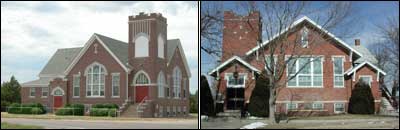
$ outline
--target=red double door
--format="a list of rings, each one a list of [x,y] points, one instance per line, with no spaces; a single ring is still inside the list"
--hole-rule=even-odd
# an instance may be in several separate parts
[[[148,86],[136,86],[135,89],[135,96],[136,94],[135,100],[138,104],[139,103],[147,96],[148,96],[149,90]]]

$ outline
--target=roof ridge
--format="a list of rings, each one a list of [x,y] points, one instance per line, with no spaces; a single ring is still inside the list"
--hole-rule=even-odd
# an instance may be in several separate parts
[[[106,38],[113,40],[118,41],[125,44],[129,44],[128,43],[117,39],[113,38],[103,35],[96,33],[93,34],[95,35]]]

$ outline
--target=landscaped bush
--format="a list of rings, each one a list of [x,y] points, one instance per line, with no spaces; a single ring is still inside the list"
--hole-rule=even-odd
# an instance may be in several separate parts
[[[90,116],[109,116],[114,117],[116,116],[116,112],[119,107],[117,106],[119,105],[113,104],[95,104],[95,106],[94,104],[90,110]]]
[[[375,109],[374,104],[374,99],[371,90],[370,86],[366,83],[360,80],[355,86],[355,87],[352,91],[352,95],[351,95],[348,108],[348,112],[354,114],[374,114]]]
[[[201,79],[200,87],[201,95],[200,99],[201,97],[200,103],[201,101],[200,109],[201,115],[214,116],[215,116],[214,106],[214,102],[209,85],[207,80],[205,76],[203,76],[202,74]]]
[[[257,78],[255,87],[250,98],[249,107],[248,105],[248,110],[251,116],[264,117],[268,117],[269,115],[269,95],[268,80],[266,77],[266,76],[261,75]]]
[[[8,109],[8,113],[17,114],[42,114],[46,113],[46,111],[43,105],[39,103],[22,104],[16,103],[14,103],[10,105]]]
[[[81,116],[84,115],[84,105],[82,104],[66,104],[63,108],[59,108],[56,112],[55,114],[58,115],[77,115]]]

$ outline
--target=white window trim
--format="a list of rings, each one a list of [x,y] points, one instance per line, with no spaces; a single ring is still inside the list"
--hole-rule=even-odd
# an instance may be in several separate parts
[[[289,111],[297,110],[298,108],[298,103],[286,103],[286,109],[287,113]],[[289,104],[294,104],[295,105],[295,109],[289,109]]]
[[[164,71],[160,71],[157,77],[157,85],[158,83],[157,87],[158,93],[158,98],[163,98],[167,97],[164,95],[166,95],[165,93],[166,83],[165,76],[163,72]],[[164,78],[162,79],[163,81],[164,82],[160,83],[162,81],[160,81],[161,79],[159,78]],[[161,76],[163,77],[160,77]]]
[[[273,55],[274,59],[274,65],[273,63],[274,69],[273,71],[276,72],[276,68],[278,59],[278,56],[277,55]],[[272,56],[269,55],[265,55],[266,60],[265,58],[266,62],[268,57],[269,58]],[[266,66],[265,64],[264,69],[267,70],[267,65]]]
[[[165,39],[163,34],[161,32],[158,36],[157,42],[158,52],[158,57],[164,59],[164,54],[165,48],[164,50],[165,43]],[[162,44],[160,42],[160,37],[162,41]],[[161,46],[159,45],[161,44]],[[162,46],[162,48],[160,47]],[[161,50],[161,54],[160,52]]]
[[[73,92],[72,91],[73,98],[79,98],[80,96],[80,91],[81,85],[80,87],[80,82],[81,78],[80,80],[80,74],[75,74],[77,75],[73,75],[73,81],[72,85],[73,87],[72,88],[74,89],[72,90]],[[75,93],[74,88],[75,90],[74,81],[75,77],[79,77],[79,88],[78,86],[79,91],[78,96],[75,96],[74,91]]]
[[[323,88],[324,84],[324,56],[322,55],[308,56],[310,55],[306,55],[298,57],[300,58],[304,57],[307,58],[311,58],[312,62],[310,63],[311,67],[311,74],[302,74],[298,73],[294,79],[296,80],[296,86],[289,86],[289,81],[287,82],[286,83],[287,88]],[[321,75],[321,79],[322,81],[321,86],[314,86],[314,69],[313,71],[314,58],[321,58],[321,72],[323,73],[319,75]],[[309,86],[299,86],[299,82],[298,77],[301,75],[306,75],[306,76],[310,75],[311,77],[311,85]],[[296,72],[296,74],[299,69],[299,61],[297,58],[295,65]],[[286,78],[289,78],[289,73],[288,66],[286,66]],[[286,55],[285,58],[285,62],[286,60],[290,55]],[[294,60],[296,59],[291,59]],[[293,75],[292,73],[291,75]]]
[[[323,103],[315,102],[317,103],[312,103],[312,109],[318,109],[320,108],[316,108],[316,104],[321,104],[321,108],[319,109],[323,110],[324,108],[324,103]]]
[[[149,76],[145,71],[141,70],[137,72],[134,77],[131,85],[136,86],[147,86],[151,84],[151,80]],[[136,84],[136,81],[140,74],[144,73],[142,74],[144,74],[148,81],[148,84]]]
[[[225,73],[225,77],[226,83],[227,88],[245,88],[246,84],[247,77],[247,73],[239,73],[239,76],[243,75],[244,76],[244,80],[243,85],[229,85],[229,81],[227,80],[229,80],[229,76],[233,76],[233,73]]]
[[[42,88],[41,89],[41,98],[47,98],[49,94],[49,88],[48,87],[44,87]],[[47,88],[47,95],[45,96],[43,96],[43,89],[44,89]]]
[[[138,58],[149,57],[150,50],[149,52],[150,46],[150,36],[146,33],[141,32],[137,34],[136,34],[133,40],[134,44],[135,42],[134,48],[135,52],[134,56],[135,54],[135,58]],[[136,42],[137,39],[141,37],[143,37],[147,39],[147,50],[144,49],[146,48],[137,49],[141,46],[137,46],[138,44]],[[140,50],[142,51],[139,51]]]
[[[173,70],[173,93],[174,91],[173,95],[174,97],[172,98],[177,99],[181,98],[180,97],[181,92],[180,92],[182,85],[182,79],[183,79],[181,70],[177,65]],[[178,72],[178,76],[177,74],[176,72]],[[176,81],[177,80],[179,81]]]
[[[346,110],[345,103],[334,103],[334,113],[337,113],[335,114],[340,113],[345,113]],[[336,111],[336,105],[339,104],[343,104],[343,111]]]
[[[345,84],[344,77],[344,70],[345,66],[344,68],[344,63],[346,60],[344,55],[332,55],[331,61],[332,61],[333,78],[333,84],[334,88],[344,88]],[[342,58],[342,74],[335,74],[334,58]],[[335,83],[335,76],[342,76],[343,85],[341,86],[337,86]]]
[[[359,80],[358,80],[359,82],[361,78],[364,77],[370,78],[370,82],[368,83],[370,87],[371,88],[372,88],[372,84],[373,80],[372,75],[359,75]]]
[[[309,36],[309,31],[307,27],[303,27],[301,30],[301,34],[299,35],[301,35],[300,42],[303,48],[308,48],[309,43],[308,39],[309,41],[309,37],[308,34]],[[306,42],[303,46],[303,42],[302,44],[303,40],[303,35],[304,37],[303,33],[304,31],[307,36]]]
[[[29,97],[31,98],[35,98],[36,94],[36,88],[35,87],[31,87],[29,93]],[[34,91],[34,95],[32,97],[32,88]]]
[[[120,73],[112,73],[111,76],[111,81],[112,79],[111,84],[112,92],[111,90],[112,94],[112,98],[120,98],[120,96],[121,92],[120,94],[121,90],[121,81],[120,83],[121,80]],[[118,95],[119,96],[115,96],[114,93],[114,86],[113,82],[114,84],[114,80],[113,76],[118,76],[119,77],[119,81],[118,85],[119,83],[118,87],[120,91],[119,90]]]

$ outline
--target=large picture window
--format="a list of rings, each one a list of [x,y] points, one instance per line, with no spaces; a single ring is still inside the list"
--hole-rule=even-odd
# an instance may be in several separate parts
[[[89,97],[103,97],[105,92],[104,93],[105,81],[106,70],[105,67],[103,65],[96,63],[93,64],[87,68],[86,74],[87,76],[86,81],[87,79],[86,90],[86,96]]]
[[[334,87],[344,87],[344,77],[343,73],[344,73],[343,67],[344,57],[340,56],[336,57],[333,57],[333,61],[334,77]]]
[[[322,57],[301,57],[296,60],[295,59],[291,59],[287,64],[287,74],[288,78],[293,78],[288,81],[288,87],[322,87],[323,74],[322,70],[323,70],[323,63]]]

